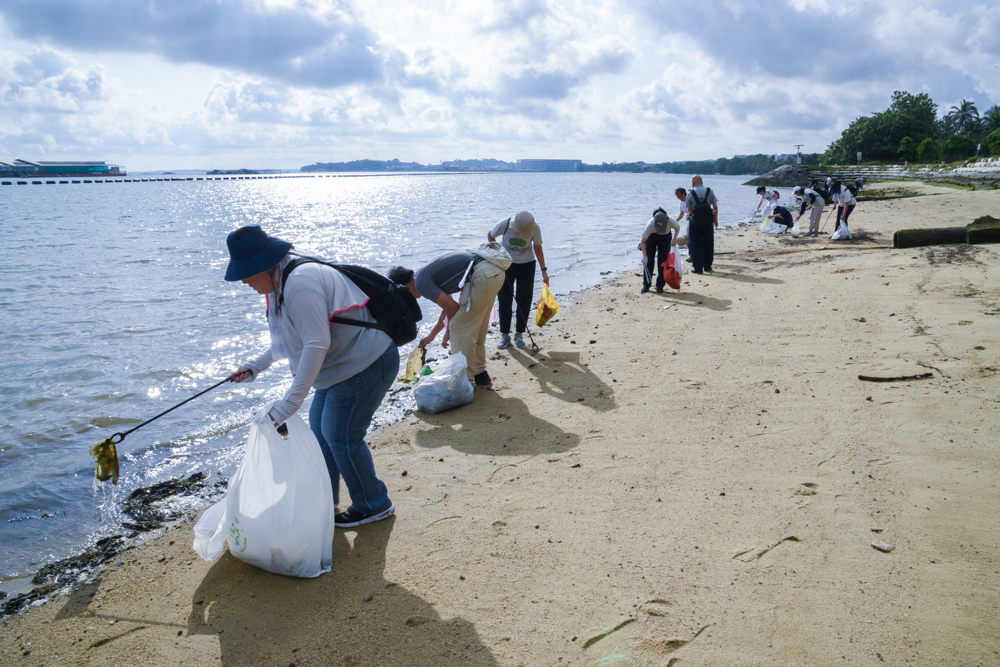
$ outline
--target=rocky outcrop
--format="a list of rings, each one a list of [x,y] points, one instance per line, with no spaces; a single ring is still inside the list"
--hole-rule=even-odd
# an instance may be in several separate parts
[[[784,186],[805,185],[813,176],[810,172],[808,167],[804,165],[783,165],[765,174],[755,178],[745,183],[745,185]]]

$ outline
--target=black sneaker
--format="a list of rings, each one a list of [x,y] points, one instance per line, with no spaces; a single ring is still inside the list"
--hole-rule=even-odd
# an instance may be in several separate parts
[[[643,286],[640,292],[642,294],[646,293],[650,291],[650,288],[647,286]]]
[[[662,293],[664,292],[664,288],[660,287],[657,287],[656,289],[656,293]]]
[[[390,504],[389,508],[380,512],[370,514],[366,514],[356,509],[352,506],[345,511],[335,515],[335,526],[338,528],[348,528],[371,523],[379,521],[387,518],[393,514],[395,509],[394,504]]]
[[[487,386],[491,384],[492,380],[487,371],[483,371],[475,376],[475,384],[479,386]]]

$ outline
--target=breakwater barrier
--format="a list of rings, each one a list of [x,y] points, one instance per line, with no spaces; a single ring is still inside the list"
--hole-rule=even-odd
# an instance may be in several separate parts
[[[204,176],[176,177],[168,176],[121,178],[99,178],[63,180],[59,180],[58,184],[89,184],[161,182],[209,181],[232,180],[262,180],[285,179],[320,178],[355,178],[395,176],[415,176],[454,175],[461,172],[445,172],[404,172],[392,173],[378,172],[359,174],[300,174],[257,176]],[[26,185],[57,184],[55,180],[39,180],[35,178],[15,178],[0,179],[0,185]],[[463,172],[468,175],[482,172]]]

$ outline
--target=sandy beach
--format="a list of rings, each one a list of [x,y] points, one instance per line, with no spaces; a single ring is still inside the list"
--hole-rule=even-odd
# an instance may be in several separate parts
[[[335,535],[333,571],[317,579],[299,580],[266,573],[225,554],[215,563],[202,562],[193,551],[191,525],[172,528],[108,564],[99,582],[1,622],[0,663],[7,665],[505,665],[1000,665],[1000,469],[996,434],[1000,423],[1000,245],[892,249],[892,233],[902,228],[966,225],[981,215],[1000,216],[1000,192],[959,190],[911,183],[870,186],[911,188],[928,196],[860,203],[851,220],[853,242],[809,238],[769,237],[750,227],[717,237],[714,275],[686,275],[680,293],[640,294],[640,268],[568,298],[558,318],[536,335],[541,353],[503,349],[488,362],[495,390],[478,390],[475,404],[434,416],[419,413],[371,437],[377,467],[398,509],[395,518]],[[909,376],[930,372],[933,378],[872,383],[857,376]]]

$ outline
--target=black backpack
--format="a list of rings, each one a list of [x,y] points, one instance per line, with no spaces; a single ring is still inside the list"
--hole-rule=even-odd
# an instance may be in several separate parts
[[[711,189],[706,187],[705,200],[700,200],[696,194],[694,189],[691,190],[689,196],[693,197],[695,203],[691,213],[691,222],[697,224],[705,224],[710,225],[714,224],[714,214],[711,206],[707,201],[711,194]]]
[[[376,323],[338,317],[331,318],[331,322],[361,327],[378,329],[387,333],[397,346],[405,345],[417,338],[417,324],[422,318],[422,313],[417,301],[407,287],[396,283],[366,267],[336,264],[317,257],[297,256],[292,258],[283,269],[277,307],[279,311],[283,303],[284,286],[289,276],[295,268],[307,263],[320,263],[338,270],[348,278],[370,298],[366,305]]]
[[[856,184],[854,185],[847,184],[843,186],[847,189],[847,190],[851,192],[852,196],[856,197],[858,192],[858,188]]]

